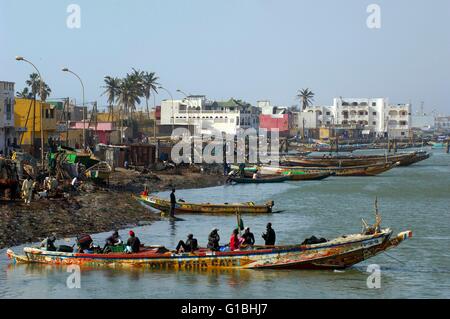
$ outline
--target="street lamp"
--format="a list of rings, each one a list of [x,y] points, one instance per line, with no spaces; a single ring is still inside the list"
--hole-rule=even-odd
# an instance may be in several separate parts
[[[171,98],[172,106],[172,133],[174,130],[174,100],[172,95],[171,92],[162,86],[159,86],[158,89],[161,89],[167,92]]]
[[[44,144],[43,123],[43,104],[45,101],[45,94],[43,94],[44,84],[44,82],[40,72],[36,66],[33,63],[21,56],[17,56],[14,58],[18,61],[22,61],[26,62],[32,66],[35,69],[38,74],[40,81],[39,89],[41,101],[41,112],[40,129],[41,149],[41,161],[43,167],[44,165]],[[34,142],[33,140],[33,144],[34,146]]]
[[[65,67],[61,69],[64,72],[68,72],[72,74],[76,77],[77,77],[81,84],[82,88],[82,104],[83,124],[83,148],[86,149],[86,141],[85,122],[86,115],[85,112],[85,90],[84,85],[81,78],[77,74],[66,67]]]
[[[190,104],[191,108],[193,107],[190,100],[189,101],[189,97],[186,93],[179,89],[176,90],[176,91],[184,95],[185,95],[186,99],[187,100],[189,104],[187,108],[187,119],[188,131],[189,129],[189,106]]]

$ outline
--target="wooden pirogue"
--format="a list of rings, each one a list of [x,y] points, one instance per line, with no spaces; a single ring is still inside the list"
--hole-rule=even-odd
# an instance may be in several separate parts
[[[280,166],[261,166],[259,170],[261,174],[265,175],[284,174],[299,174],[300,172],[317,173],[322,173],[327,172],[335,174],[337,176],[372,176],[380,174],[389,170],[399,165],[399,162],[390,162],[386,163],[382,163],[369,165],[358,166],[344,167],[320,167]]]
[[[278,176],[264,176],[254,179],[255,178],[243,177],[234,177],[232,176],[228,179],[232,182],[240,184],[240,183],[249,184],[271,183],[278,183],[290,180],[290,176],[282,176],[276,175]]]
[[[359,166],[387,162],[400,162],[399,166],[408,166],[415,163],[429,158],[430,154],[424,151],[416,151],[418,152],[405,153],[390,155],[369,155],[347,156],[287,156],[283,157],[283,166],[320,167],[340,167]]]
[[[272,213],[272,209],[274,205],[274,201],[269,201],[262,205],[258,205],[253,202],[239,203],[231,203],[217,204],[205,203],[197,204],[182,202],[178,201],[175,210],[175,214],[236,214],[236,212],[244,214],[263,214]],[[136,199],[149,206],[166,213],[170,212],[170,201],[154,196],[147,196],[142,194],[138,197]]]
[[[75,264],[87,266],[132,267],[145,267],[151,269],[178,269],[182,270],[222,268],[227,269],[265,269],[343,269],[356,264],[387,250],[397,246],[403,241],[412,236],[412,231],[402,232],[392,238],[392,229],[386,228],[372,234],[358,234],[343,236],[320,244],[277,246],[255,246],[247,250],[220,252],[214,252],[207,249],[201,249],[193,253],[182,253],[178,254],[161,246],[155,247],[143,247],[139,253],[128,254],[124,253],[94,254],[55,252],[28,247],[24,248],[24,255],[17,255],[11,250],[7,249],[7,256],[15,263],[34,263],[60,265],[66,265]]]

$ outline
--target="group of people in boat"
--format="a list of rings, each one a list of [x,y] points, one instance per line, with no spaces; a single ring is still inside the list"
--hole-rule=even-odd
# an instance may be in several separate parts
[[[129,230],[129,237],[125,245],[117,229],[110,236],[106,238],[104,247],[95,246],[91,236],[87,234],[83,235],[77,237],[76,242],[77,247],[75,252],[82,253],[109,253],[113,252],[122,253],[122,252],[130,254],[139,252],[142,246],[141,242],[133,230]],[[251,249],[255,242],[255,237],[247,226],[241,236],[238,228],[234,229],[230,237],[229,243],[225,245],[220,245],[219,228],[213,228],[209,234],[207,248],[213,251],[231,251]],[[55,244],[57,239],[55,233],[41,241],[40,249],[48,251],[52,251],[73,252],[73,246],[66,246],[62,245],[58,247]],[[189,234],[186,241],[180,240],[176,248],[176,253],[187,253],[197,251],[199,248],[197,239],[191,234]],[[271,246],[275,245],[276,239],[276,235],[271,223],[267,223],[266,232],[262,234],[266,246]]]

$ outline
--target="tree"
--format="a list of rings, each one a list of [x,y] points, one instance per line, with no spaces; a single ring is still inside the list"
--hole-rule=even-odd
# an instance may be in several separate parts
[[[302,89],[298,91],[297,98],[300,100],[302,107],[303,112],[307,107],[311,105],[314,100],[314,98],[315,94],[307,88],[306,89]]]
[[[35,98],[36,100],[36,95],[40,97],[42,101],[44,101],[50,96],[51,92],[51,90],[49,86],[44,82],[42,83],[43,87],[42,88],[42,93],[41,90],[41,86],[40,88],[41,83],[39,75],[36,73],[32,73],[26,83],[31,90],[31,94],[34,100]]]
[[[23,91],[17,91],[16,93],[16,97],[21,98],[27,99],[31,99],[33,98],[33,94],[30,91],[28,87],[26,87],[21,90]]]
[[[117,77],[105,76],[104,79],[105,85],[102,87],[106,89],[105,90],[102,95],[106,94],[107,96],[109,107],[109,112],[108,119],[112,118],[113,119],[114,106],[113,106],[117,99],[118,99],[119,93],[119,89],[121,84],[121,80]]]
[[[143,75],[142,80],[143,90],[143,94],[146,100],[146,109],[149,117],[150,117],[148,101],[149,100],[152,93],[152,92],[155,94],[159,94],[158,93],[157,89],[160,84],[158,83],[159,77],[156,76],[155,72],[145,72]]]

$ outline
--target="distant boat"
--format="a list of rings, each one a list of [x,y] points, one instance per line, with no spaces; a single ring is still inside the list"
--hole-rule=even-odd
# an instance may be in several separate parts
[[[290,176],[281,176],[277,175],[279,176],[263,176],[255,179],[253,178],[242,177],[244,178],[238,177],[229,177],[230,180],[235,183],[244,183],[248,184],[248,183],[252,184],[267,183],[278,183],[290,180]]]

